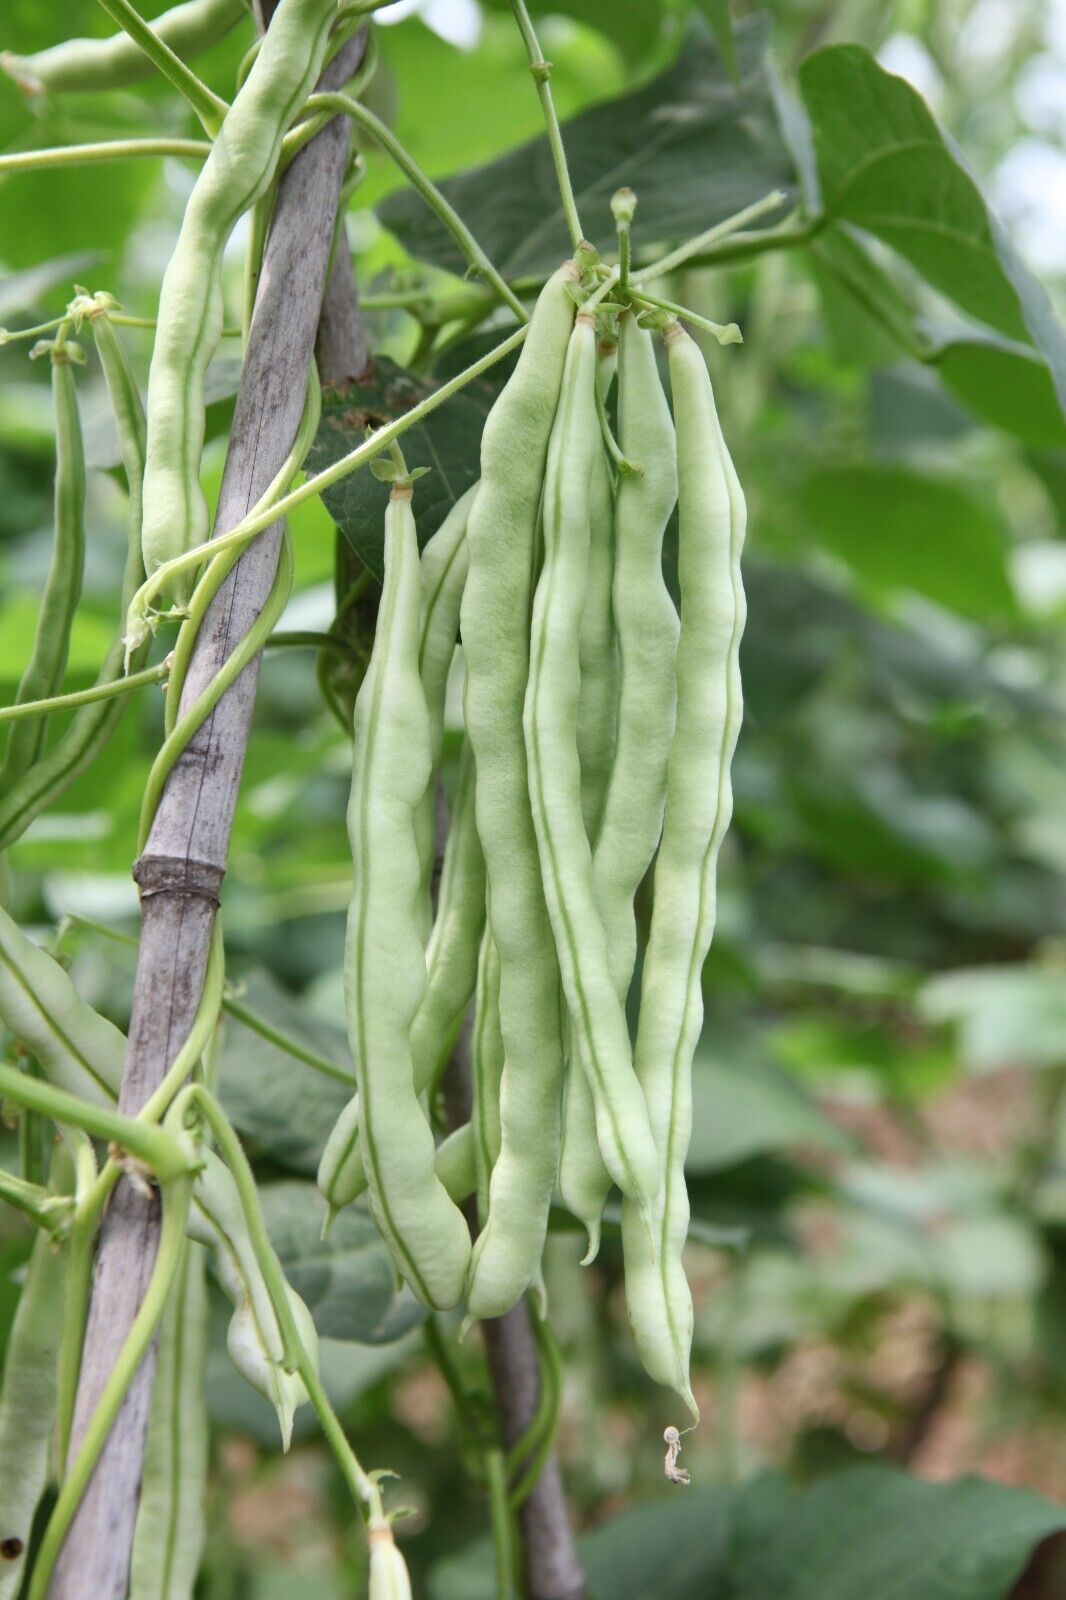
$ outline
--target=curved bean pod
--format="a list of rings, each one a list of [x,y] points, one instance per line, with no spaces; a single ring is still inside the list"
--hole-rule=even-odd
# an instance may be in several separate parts
[[[96,1106],[112,1106],[116,1103],[126,1045],[124,1034],[96,1011],[79,995],[65,969],[24,934],[8,913],[0,907],[0,1021],[39,1064],[46,1080]]]
[[[471,1043],[472,1116],[479,1225],[484,1226],[489,1210],[490,1179],[501,1147],[500,1092],[505,1056],[499,1016],[500,961],[490,927],[486,925],[479,950]]]
[[[15,841],[39,812],[58,798],[103,749],[127,707],[124,697],[117,697],[80,708],[52,747],[0,795],[0,851]],[[145,438],[145,422],[139,394],[126,354],[104,309],[95,309],[88,314],[114,414],[129,494],[129,535],[121,601],[122,619],[144,576],[140,540]],[[98,675],[97,684],[113,683],[123,675],[125,650],[121,636],[112,644]],[[130,671],[137,671],[148,655],[149,639],[130,655]]]
[[[501,1149],[492,1172],[488,1219],[475,1245],[468,1288],[469,1310],[474,1317],[500,1315],[516,1302],[538,1270],[558,1163],[563,1046],[558,1025],[558,970],[544,896],[529,799],[522,712],[529,667],[529,618],[541,485],[574,313],[569,291],[580,271],[569,261],[548,281],[537,302],[517,366],[488,417],[482,439],[481,482],[468,522],[469,569],[461,607],[461,628],[467,671],[465,706],[467,728],[477,764],[476,808],[489,885],[491,927],[500,959],[500,1021],[506,1057],[501,1088]]]
[[[460,760],[460,775],[444,857],[437,914],[426,953],[426,983],[409,1035],[415,1095],[429,1088],[451,1052],[474,988],[479,943],[485,917],[485,882],[484,863],[474,815],[474,762],[467,744]],[[366,1190],[367,1181],[359,1129],[359,1098],[356,1094],[341,1114],[320,1166],[319,1183],[334,1210],[340,1209]]]
[[[223,249],[238,219],[266,191],[275,174],[284,133],[315,82],[326,53],[337,0],[280,0],[250,73],[229,110],[187,204],[178,241],[163,278],[147,397],[147,436],[142,547],[146,574],[208,538],[209,510],[198,478],[204,435],[204,379],[207,365],[220,339],[223,319],[221,271]],[[191,591],[191,576],[183,573],[168,590],[170,599],[183,606]]]
[[[15,696],[15,704],[51,697],[59,692],[67,660],[69,638],[81,591],[85,549],[84,520],[86,480],[82,435],[69,348],[61,333],[51,348],[52,384],[56,432],[56,467],[54,491],[55,530],[52,557],[42,596],[31,657],[23,673]],[[0,773],[0,791],[5,793],[37,761],[44,747],[48,719],[42,717],[12,724]]]
[[[0,1550],[0,1600],[13,1600],[19,1592],[34,1516],[48,1477],[50,1451],[57,1404],[56,1369],[60,1322],[57,1312],[62,1292],[64,1258],[43,1230],[36,1239],[6,1347],[0,1391]]]
[[[434,1165],[437,1176],[450,1197],[457,1205],[461,1204],[475,1191],[477,1182],[474,1155],[473,1125],[468,1122],[455,1129],[437,1146]]]
[[[74,38],[25,57],[6,53],[0,56],[0,64],[27,93],[79,93],[123,88],[153,76],[154,64],[125,32],[120,32],[108,38]],[[244,0],[187,0],[149,22],[150,29],[184,60],[209,48],[235,26],[248,11]]]
[[[139,1505],[131,1557],[129,1600],[191,1600],[206,1538],[205,1500],[209,1445],[204,1383],[208,1340],[208,1306],[203,1249],[188,1246],[161,1328]]]
[[[637,944],[634,898],[654,855],[662,828],[668,756],[675,723],[678,615],[662,574],[663,535],[677,496],[677,464],[673,422],[657,371],[651,335],[626,314],[620,326],[618,416],[621,451],[644,468],[643,475],[629,474],[620,477],[615,505],[615,558],[613,608],[619,647],[618,727],[615,754],[593,857],[593,887],[607,937],[609,963],[619,1000],[625,1005],[635,965]],[[560,1183],[563,1200],[590,1232],[590,1261],[610,1180],[590,1133],[594,1116],[590,1088],[577,1074],[569,1084]]]
[[[690,1068],[703,1019],[701,972],[715,926],[717,855],[732,813],[730,765],[743,715],[738,653],[746,612],[740,568],[746,517],[744,498],[724,442],[703,355],[681,326],[674,324],[666,332],[676,427],[680,514],[679,567],[681,622],[677,659],[677,718],[668,764],[664,830],[655,872],[653,913],[643,975],[635,1061],[649,1106],[664,1171],[663,1187],[652,1211],[653,1250],[636,1209],[624,1202],[622,1226],[628,1311],[642,1362],[653,1379],[675,1389],[698,1418],[689,1378],[693,1306],[681,1259],[690,1214],[683,1172],[692,1119]]]
[[[641,1087],[636,1077],[626,1018],[611,977],[605,933],[593,892],[591,852],[581,817],[580,776],[576,738],[579,685],[578,639],[588,561],[589,493],[600,436],[595,403],[595,332],[592,318],[579,313],[570,343],[560,403],[548,458],[543,517],[545,551],[533,609],[530,670],[524,717],[530,793],[544,885],[574,1043],[593,1093],[598,1140],[606,1167],[623,1191],[646,1209],[660,1184],[659,1163]]]
[[[275,1405],[285,1450],[289,1447],[295,1409],[309,1397],[300,1375],[283,1369],[284,1343],[267,1285],[255,1253],[235,1180],[226,1165],[210,1150],[201,1150],[203,1166],[196,1178],[188,1222],[188,1237],[215,1249],[219,1283],[235,1307],[227,1333],[227,1347],[233,1363],[244,1378]],[[318,1349],[317,1334],[309,1310],[289,1283],[285,1285],[302,1344],[316,1363]]]
[[[616,735],[618,656],[612,605],[614,559],[613,505],[609,467],[604,449],[596,450],[589,500],[589,548],[587,585],[579,632],[579,691],[577,721],[577,743],[581,776],[581,809],[589,842],[595,846],[612,762]],[[597,380],[602,386],[610,374],[604,372],[602,357]]]
[[[356,701],[353,734],[353,779],[348,819],[354,866],[354,884],[346,943],[345,988],[349,1035],[359,1088],[360,1147],[367,1174],[371,1207],[397,1267],[423,1301],[444,1310],[456,1304],[462,1291],[471,1246],[466,1223],[434,1174],[434,1140],[414,1086],[410,1031],[424,991],[426,970],[418,919],[420,871],[412,817],[430,779],[430,723],[418,667],[420,584],[417,541],[409,487],[395,486],[390,499],[385,521],[385,578],[372,656]],[[352,1143],[339,1126],[328,1140],[318,1175],[327,1198],[333,1204],[332,1176],[343,1171]]]
[[[476,483],[458,500],[423,549],[421,557],[422,605],[418,663],[430,719],[432,771],[436,772],[439,765],[444,723],[447,683],[458,632],[460,604],[467,571],[466,525],[477,487]],[[415,823],[423,886],[423,912],[428,928],[431,918],[430,890],[436,846],[435,788],[432,780],[416,811]]]

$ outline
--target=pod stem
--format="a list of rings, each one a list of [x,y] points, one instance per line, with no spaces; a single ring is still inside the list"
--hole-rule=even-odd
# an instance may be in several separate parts
[[[562,207],[570,235],[572,246],[576,249],[584,237],[578,213],[559,123],[550,86],[552,64],[545,59],[524,0],[511,0],[512,9],[526,48],[531,72],[537,88],[556,174]]]

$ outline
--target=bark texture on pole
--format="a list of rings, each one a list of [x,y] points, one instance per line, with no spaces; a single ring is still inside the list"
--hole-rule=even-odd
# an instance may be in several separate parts
[[[547,1455],[539,1478],[517,1514],[524,1577],[523,1594],[530,1600],[585,1600],[586,1580],[576,1546],[555,1449]],[[516,1444],[534,1419],[540,1391],[540,1367],[528,1302],[524,1298],[502,1317],[483,1320],[481,1325],[502,1441],[506,1449]],[[472,1101],[470,1050],[471,1018],[466,1018],[443,1084],[449,1125],[455,1128],[470,1120]],[[476,1206],[472,1200],[465,1208],[473,1233],[477,1232]]]
[[[148,842],[133,871],[142,895],[142,928],[128,1050],[119,1102],[124,1112],[136,1113],[159,1082],[188,1033],[199,1001],[227,853],[258,679],[258,659],[238,677],[197,733],[170,774]],[[320,132],[293,161],[280,183],[262,270],[216,518],[215,534],[234,527],[265,489],[285,460],[297,431],[320,311],[337,205],[348,157],[348,124],[339,118]],[[59,1556],[49,1593],[50,1600],[125,1600],[155,1363],[154,1345],[133,1381]],[[158,1249],[159,1201],[120,1181],[102,1226],[70,1449],[76,1451],[144,1293]],[[181,701],[183,709],[209,684],[261,611],[275,578],[283,525],[278,522],[248,546],[212,602],[197,638]],[[365,37],[350,39],[323,74],[320,87],[335,90],[351,77],[363,56]]]

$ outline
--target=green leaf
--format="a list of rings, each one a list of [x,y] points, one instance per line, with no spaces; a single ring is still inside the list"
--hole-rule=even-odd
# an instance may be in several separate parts
[[[764,18],[750,18],[737,29],[739,82],[732,84],[703,25],[688,32],[677,60],[665,73],[640,89],[586,111],[563,126],[563,137],[584,232],[605,253],[616,248],[610,197],[619,186],[629,184],[640,196],[634,233],[636,247],[681,239],[716,223],[774,189],[795,184],[792,162],[782,136],[766,70],[767,26]],[[546,138],[538,138],[487,164],[446,180],[440,185],[504,275],[549,274],[568,253],[569,243]],[[446,230],[413,192],[404,190],[391,195],[377,208],[380,218],[414,256],[462,274],[466,265]]]
[[[260,1195],[268,1231],[289,1281],[306,1302],[322,1337],[368,1344],[387,1344],[399,1338],[424,1319],[426,1312],[409,1291],[398,1286],[396,1273],[378,1229],[368,1214],[350,1205],[335,1218],[325,1238],[321,1237],[326,1204],[315,1183],[287,1181],[262,1185]]]
[[[328,1134],[352,1091],[344,1083],[328,1078],[231,1016],[223,1031],[223,1047],[218,1071],[222,1102],[236,1127],[257,1149],[288,1170],[313,1176]],[[353,1071],[345,1034],[309,1014],[265,973],[248,974],[240,997],[243,1004],[280,1030],[349,1072]],[[324,1215],[320,1207],[318,1227]]]
[[[948,609],[976,618],[1002,618],[1014,615],[1017,608],[1008,573],[1004,529],[993,508],[953,482],[918,471],[878,465],[858,465],[813,473],[801,487],[799,500],[813,538],[848,564],[865,590],[886,598],[910,591],[925,596]]]
[[[733,1165],[753,1155],[783,1149],[800,1144],[838,1151],[848,1149],[848,1141],[838,1128],[823,1114],[809,1094],[793,1078],[757,1060],[715,1060],[705,1046],[700,1048],[693,1067],[693,1132],[685,1168],[691,1173],[705,1173]]]
[[[1066,445],[1066,427],[1049,367],[1030,346],[994,337],[951,339],[940,346],[934,359],[943,381],[953,394],[979,417],[1029,445],[1038,448],[1060,448]]]
[[[424,545],[456,501],[476,481],[480,470],[480,439],[487,413],[498,391],[495,382],[473,382],[401,437],[407,468],[428,467],[431,471],[415,491],[413,505],[420,544]],[[308,472],[320,472],[363,442],[367,426],[375,427],[406,412],[436,389],[436,383],[407,371],[380,355],[370,378],[324,394],[322,420],[307,461]],[[383,525],[390,489],[370,472],[356,471],[326,490],[322,498],[329,512],[364,562],[380,577],[383,573]]]
[[[782,1513],[738,1549],[733,1600],[878,1600],[1004,1600],[1038,1542],[1066,1524],[1066,1512],[1033,1493],[969,1477],[953,1484],[932,1484],[890,1468],[861,1466],[831,1477],[784,1503]],[[758,1483],[748,1493],[759,1493]]]
[[[956,1027],[958,1047],[965,1065],[975,1071],[996,1071],[1006,1066],[1057,1067],[1066,1064],[1066,987],[1061,969],[1021,964],[956,970],[933,978],[925,987],[920,998],[921,1013],[930,1021],[951,1023]]]
[[[972,316],[1014,339],[1034,342],[1048,362],[1061,405],[1066,406],[1066,336],[1040,283],[1032,276],[988,208],[973,179],[920,96],[903,78],[887,73],[861,45],[844,44],[825,47],[808,57],[799,67],[799,84],[812,122],[826,213],[860,226],[906,257],[928,282]]]
[[[532,0],[528,8],[533,16],[550,15],[568,16],[600,32],[615,42],[630,61],[638,61],[655,46],[662,23],[662,0],[614,0],[606,7],[601,0]],[[509,0],[485,0],[492,10],[511,12]]]

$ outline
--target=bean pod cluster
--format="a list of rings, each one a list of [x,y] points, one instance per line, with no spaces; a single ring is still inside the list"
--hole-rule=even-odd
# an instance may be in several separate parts
[[[621,292],[603,310],[578,260],[565,262],[542,289],[518,363],[485,423],[479,479],[418,556],[409,478],[397,476],[386,518],[384,587],[372,659],[356,704],[354,773],[349,819],[355,878],[346,960],[349,1031],[359,1086],[322,1155],[318,1182],[333,1211],[366,1190],[398,1272],[426,1304],[443,1310],[464,1302],[471,1319],[503,1315],[529,1288],[543,1294],[541,1260],[556,1195],[585,1227],[593,1260],[611,1185],[621,1190],[627,1301],[637,1349],[651,1377],[675,1390],[698,1417],[689,1377],[693,1309],[682,1260],[689,1217],[683,1170],[691,1126],[690,1069],[703,1018],[701,972],[714,929],[716,860],[731,814],[730,764],[742,717],[738,654],[745,613],[740,567],[745,501],[723,437],[702,352],[677,320],[659,316],[673,407],[660,380],[653,328]],[[477,1192],[472,1231],[458,1209],[462,1190],[442,1181],[435,1154],[436,1088],[469,1004],[472,1112],[463,1165]],[[463,675],[461,750],[435,918],[430,917],[434,813],[449,667]],[[633,992],[638,950],[637,894],[654,861],[651,916],[638,995]],[[664,533],[678,505],[678,607],[664,578]],[[617,443],[609,436],[605,402],[617,376]]]

